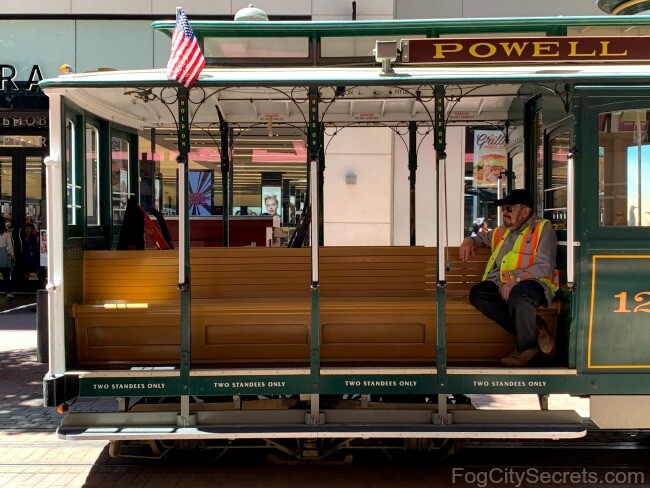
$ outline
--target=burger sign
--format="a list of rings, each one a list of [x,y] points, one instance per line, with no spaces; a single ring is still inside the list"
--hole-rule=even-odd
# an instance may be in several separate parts
[[[506,170],[506,161],[505,138],[500,131],[490,130],[476,130],[474,134],[474,159],[473,178],[474,186],[485,188],[497,188],[499,175]]]

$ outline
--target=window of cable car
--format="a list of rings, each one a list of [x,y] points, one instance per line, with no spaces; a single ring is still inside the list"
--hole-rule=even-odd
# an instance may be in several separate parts
[[[86,213],[87,225],[92,225],[96,226],[100,224],[99,201],[99,165],[98,160],[99,132],[97,128],[87,123],[86,128],[86,143],[85,147],[86,153]]]
[[[124,215],[126,209],[127,201],[130,195],[129,176],[129,142],[119,137],[111,137],[111,181],[112,203],[112,216],[114,224],[118,224],[123,221]]]
[[[650,226],[650,142],[648,136],[650,110],[625,110],[599,114],[599,186],[600,226],[624,226],[633,227]]]
[[[395,35],[386,36],[360,36],[322,37],[320,44],[321,53],[320,54],[322,58],[359,58],[361,57],[374,59],[374,50],[376,46],[376,41],[380,40],[387,41],[394,41],[404,37],[411,39],[426,37],[423,35]]]
[[[525,156],[524,151],[520,151],[514,154],[511,154],[511,173],[512,189],[525,189],[526,183]]]
[[[549,143],[550,159],[550,165],[548,168],[548,176],[547,187],[544,191],[545,202],[544,203],[544,217],[550,220],[556,229],[566,229],[567,207],[567,156],[569,151],[570,135],[568,132],[561,132],[550,139]]]
[[[506,188],[506,181],[504,177],[507,166],[507,156],[505,144],[505,136],[501,130],[490,128],[467,128],[465,143],[465,204],[464,235],[468,236],[479,227],[478,222],[485,222],[488,228],[495,228],[497,224],[497,209],[493,203],[498,198],[498,187]]]
[[[310,57],[309,46],[309,38],[305,37],[289,37],[285,38],[275,37],[248,37],[244,38],[228,37],[223,38],[213,37],[205,37],[204,42],[204,55],[209,62],[210,58],[223,59],[234,62],[244,59],[259,58],[279,58],[306,59]]]
[[[80,208],[81,198],[80,199],[81,187],[78,178],[77,170],[75,162],[76,160],[76,130],[75,123],[70,119],[66,117],[65,128],[65,155],[66,181],[67,219],[68,225],[76,225],[78,220],[78,213]]]

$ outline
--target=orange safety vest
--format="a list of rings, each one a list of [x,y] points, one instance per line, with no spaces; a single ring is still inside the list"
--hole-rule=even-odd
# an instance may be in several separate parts
[[[549,221],[545,219],[540,219],[532,229],[530,225],[518,236],[512,249],[505,254],[500,264],[500,279],[503,284],[508,281],[517,277],[512,271],[524,269],[531,267],[534,263],[542,229]],[[486,280],[490,272],[494,267],[497,257],[502,246],[510,232],[508,228],[501,226],[494,230],[491,243],[492,253],[487,263],[485,271],[482,280]],[[546,283],[553,292],[557,291],[559,287],[559,276],[555,269],[552,276],[539,278],[539,281]]]

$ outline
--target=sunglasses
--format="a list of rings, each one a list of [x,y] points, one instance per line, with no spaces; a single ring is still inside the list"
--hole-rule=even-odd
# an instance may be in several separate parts
[[[512,213],[513,211],[514,210],[512,205],[504,205],[503,208],[505,210],[509,213]]]

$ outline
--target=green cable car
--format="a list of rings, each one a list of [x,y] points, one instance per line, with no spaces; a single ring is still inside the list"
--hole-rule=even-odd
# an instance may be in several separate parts
[[[591,419],[601,428],[647,429],[650,404],[650,104],[650,16],[342,22],[199,22],[191,24],[208,62],[191,90],[167,79],[165,70],[109,71],[65,75],[39,83],[50,99],[51,143],[47,167],[49,370],[44,380],[45,404],[64,407],[80,397],[115,398],[115,413],[67,412],[58,431],[62,439],[110,439],[114,455],[131,441],[170,446],[174,442],[226,449],[233,442],[272,447],[302,458],[325,457],[340,449],[375,442],[398,449],[429,447],[448,439],[570,439],[586,435],[585,422],[575,411],[548,410],[548,394],[589,396]],[[490,252],[479,249],[467,263],[458,258],[458,248],[477,216],[494,228],[502,221],[495,201],[514,188],[531,192],[537,214],[550,221],[557,236],[560,286],[552,305],[538,310],[556,340],[553,350],[521,368],[505,367],[498,362],[514,348],[514,338],[468,303],[469,288],[480,281]],[[488,410],[447,402],[449,395],[539,394],[541,410]],[[119,244],[132,229],[129,206],[136,210],[136,243]],[[172,35],[173,22],[155,22],[153,28]],[[148,215],[150,207],[161,219],[154,223]]]

